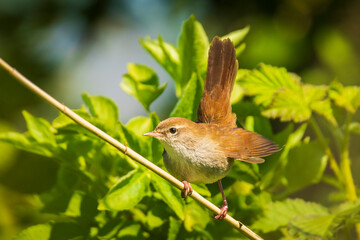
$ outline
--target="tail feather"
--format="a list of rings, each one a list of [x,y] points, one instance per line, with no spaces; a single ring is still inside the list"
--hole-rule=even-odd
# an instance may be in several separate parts
[[[197,122],[208,123],[212,123],[234,127],[236,126],[236,118],[235,114],[232,114],[231,108],[230,99],[236,76],[238,65],[234,46],[230,39],[221,40],[219,37],[215,37],[212,42],[209,51],[208,65],[204,91],[197,114]]]

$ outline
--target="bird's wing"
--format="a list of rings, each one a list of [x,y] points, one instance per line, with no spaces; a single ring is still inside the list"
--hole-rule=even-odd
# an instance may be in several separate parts
[[[236,128],[234,129],[228,130],[223,133],[220,141],[221,148],[225,149],[227,157],[247,162],[254,163],[261,163],[265,161],[262,158],[270,155],[278,151],[279,151],[278,145],[274,143],[270,140],[264,137],[259,134],[240,128]]]
[[[231,93],[235,80],[237,72],[238,64],[235,51],[234,46],[230,39],[221,40],[220,38],[216,37],[212,41],[209,52],[207,72],[203,95],[197,113],[197,122],[202,123],[211,123],[231,127],[236,127],[236,115],[232,114],[230,100]]]

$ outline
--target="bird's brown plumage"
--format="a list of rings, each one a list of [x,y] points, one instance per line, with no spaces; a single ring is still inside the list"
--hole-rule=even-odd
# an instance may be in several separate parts
[[[235,51],[234,46],[230,39],[222,40],[216,36],[213,40],[209,50],[208,65],[203,95],[197,113],[197,122],[202,123],[212,123],[224,126],[236,127],[236,117],[231,110],[230,98],[232,89],[233,88],[237,72],[238,64]]]
[[[235,81],[238,67],[238,63],[234,46],[230,39],[222,40],[216,36],[213,40],[209,50],[208,67],[203,95],[198,109],[197,118],[197,122],[211,125],[215,125],[212,131],[219,131],[213,136],[218,136],[219,146],[226,151],[228,157],[231,158],[253,163],[262,163],[264,160],[260,158],[267,156],[279,150],[276,144],[256,133],[239,128],[236,128],[236,115],[232,113],[230,100],[231,94]]]

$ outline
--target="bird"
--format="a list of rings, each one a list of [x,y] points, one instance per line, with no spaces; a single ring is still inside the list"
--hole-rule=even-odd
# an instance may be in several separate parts
[[[278,145],[257,133],[242,128],[238,128],[236,124],[236,116],[232,111],[230,100],[232,90],[235,83],[238,67],[238,63],[233,42],[228,38],[223,40],[215,36],[210,45],[208,57],[208,64],[203,94],[198,109],[196,122],[180,117],[171,117],[160,122],[154,130],[142,135],[157,138],[164,147],[163,159],[166,169],[184,184],[184,188],[181,192],[181,196],[185,198],[193,192],[191,184],[209,184],[217,181],[222,195],[223,203],[218,214],[214,219],[223,220],[228,212],[228,204],[223,189],[221,180],[228,174],[236,160],[257,164],[265,162],[262,158],[279,151]]]

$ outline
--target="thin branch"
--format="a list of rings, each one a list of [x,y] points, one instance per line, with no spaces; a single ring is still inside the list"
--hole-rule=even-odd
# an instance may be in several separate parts
[[[83,127],[99,137],[130,157],[137,162],[143,165],[157,174],[169,182],[181,191],[184,187],[183,183],[174,177],[137,153],[128,147],[122,144],[112,137],[110,136],[75,113],[63,104],[58,101],[34,84],[15,69],[13,68],[2,59],[0,57],[0,63],[1,67],[8,71],[14,78],[33,92],[55,107]],[[223,219],[236,229],[250,239],[260,240],[263,239],[250,229],[240,222],[228,215]],[[193,190],[191,197],[199,203],[211,211],[216,214],[220,214],[220,209]]]

